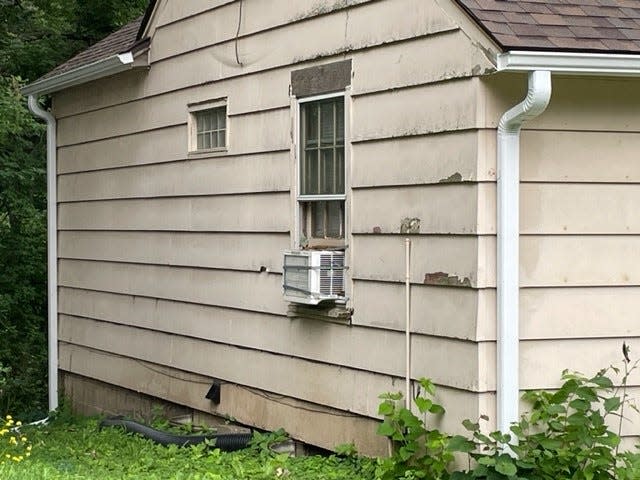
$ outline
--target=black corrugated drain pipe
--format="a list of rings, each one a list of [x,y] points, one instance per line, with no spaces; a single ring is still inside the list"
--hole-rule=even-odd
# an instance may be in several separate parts
[[[252,437],[251,433],[206,434],[200,435],[179,435],[161,431],[134,421],[124,419],[121,417],[110,417],[101,421],[100,427],[116,426],[124,428],[128,432],[136,433],[157,443],[163,445],[170,445],[187,446],[200,444],[208,440],[215,442],[214,446],[223,451],[230,452],[246,448]]]

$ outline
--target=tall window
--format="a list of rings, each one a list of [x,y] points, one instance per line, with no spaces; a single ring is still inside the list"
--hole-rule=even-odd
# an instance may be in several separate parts
[[[299,191],[298,200],[300,204],[302,243],[314,247],[338,247],[344,245],[345,229],[345,121],[344,95],[340,96],[300,102],[300,124]]]

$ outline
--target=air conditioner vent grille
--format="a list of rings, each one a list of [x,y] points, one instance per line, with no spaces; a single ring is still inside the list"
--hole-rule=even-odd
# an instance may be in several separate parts
[[[285,299],[292,302],[310,304],[314,305],[326,300],[345,300],[344,288],[345,266],[345,256],[343,251],[325,251],[306,250],[285,252],[284,261],[283,287]]]

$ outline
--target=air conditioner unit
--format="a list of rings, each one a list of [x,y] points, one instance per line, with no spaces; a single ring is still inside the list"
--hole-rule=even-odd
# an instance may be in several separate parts
[[[326,300],[340,301],[345,299],[344,285],[345,259],[344,251],[312,250],[305,250],[301,251],[287,251],[284,255],[284,267],[283,284],[285,301],[315,305]]]

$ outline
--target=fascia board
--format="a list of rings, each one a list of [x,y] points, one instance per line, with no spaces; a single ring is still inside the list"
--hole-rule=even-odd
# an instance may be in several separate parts
[[[117,54],[56,76],[37,81],[22,88],[22,93],[26,95],[42,95],[58,91],[94,80],[115,74],[133,68],[134,64],[134,55],[130,52],[121,54]]]
[[[529,72],[539,70],[545,70],[557,73],[584,75],[640,76],[640,55],[587,53],[528,51],[511,51],[497,55],[497,71]]]

